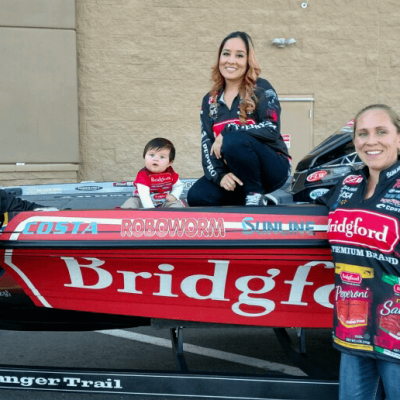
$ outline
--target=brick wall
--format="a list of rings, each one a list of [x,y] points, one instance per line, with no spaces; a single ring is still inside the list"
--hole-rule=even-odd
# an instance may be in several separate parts
[[[232,31],[243,30],[252,35],[257,56],[262,68],[262,76],[270,81],[279,94],[314,94],[314,144],[318,143],[349,120],[361,108],[374,102],[385,102],[400,112],[400,2],[396,0],[308,0],[308,8],[302,9],[300,0],[77,0],[78,69],[80,116],[81,165],[79,176],[81,180],[119,180],[132,179],[143,165],[142,154],[144,145],[153,137],[162,136],[172,139],[177,149],[176,168],[182,177],[201,177],[199,113],[202,96],[210,89],[210,73],[221,40]],[[278,37],[295,38],[297,44],[281,49],[271,45],[271,40]]]

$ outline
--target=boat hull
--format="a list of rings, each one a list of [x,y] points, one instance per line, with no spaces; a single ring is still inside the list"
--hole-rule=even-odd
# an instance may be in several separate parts
[[[142,323],[154,318],[213,323],[282,327],[330,327],[332,323],[334,269],[326,237],[327,218],[325,208],[316,206],[281,206],[283,207],[229,209],[221,211],[194,209],[170,211],[156,210],[130,210],[67,211],[48,213],[19,213],[9,222],[0,239],[0,264],[4,271],[0,281],[0,304],[22,304],[26,307],[41,308],[126,317],[143,318]]]

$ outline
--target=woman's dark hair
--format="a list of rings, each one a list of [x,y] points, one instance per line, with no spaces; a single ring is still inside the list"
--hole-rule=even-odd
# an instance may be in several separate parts
[[[256,59],[252,39],[246,32],[236,31],[224,38],[220,45],[216,63],[212,69],[212,76],[211,78],[214,83],[210,91],[210,95],[215,103],[216,101],[217,95],[221,93],[224,89],[225,81],[219,70],[219,60],[223,49],[227,41],[234,38],[240,38],[244,43],[246,48],[248,64],[247,69],[239,88],[239,94],[242,100],[240,107],[240,113],[239,118],[242,124],[245,124],[247,120],[247,113],[255,110],[257,98],[255,98],[254,91],[255,83],[260,74],[261,69]]]
[[[400,118],[398,114],[391,107],[384,104],[374,104],[366,107],[359,111],[355,117],[352,136],[354,141],[356,129],[358,121],[362,114],[363,114],[368,111],[375,109],[384,111],[390,117],[391,121],[396,128],[398,134],[400,134]]]
[[[169,159],[172,162],[175,158],[175,148],[172,142],[167,139],[163,138],[154,138],[146,144],[143,154],[143,158],[145,158],[146,153],[150,150],[158,151],[161,150],[165,149],[170,150]]]

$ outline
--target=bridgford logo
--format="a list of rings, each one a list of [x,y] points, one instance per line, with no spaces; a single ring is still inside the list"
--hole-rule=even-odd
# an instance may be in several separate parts
[[[343,270],[340,274],[342,281],[346,283],[359,284],[361,284],[362,280],[361,275],[357,273],[352,273],[344,271]]]
[[[377,213],[363,210],[353,210],[337,209],[335,212],[331,213],[328,222],[328,239],[333,243],[343,243],[352,245],[363,246],[373,249],[376,249],[384,253],[392,253],[399,240],[398,231],[398,222],[395,218]]]

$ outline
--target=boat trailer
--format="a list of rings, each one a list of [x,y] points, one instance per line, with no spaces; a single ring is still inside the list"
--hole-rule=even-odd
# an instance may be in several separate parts
[[[228,399],[243,400],[318,399],[331,400],[338,398],[338,386],[337,373],[323,369],[307,358],[305,340],[306,330],[301,328],[297,329],[298,342],[294,344],[285,328],[272,328],[282,348],[293,364],[307,375],[303,377],[281,374],[249,375],[191,372],[185,359],[183,333],[184,329],[208,327],[212,325],[217,328],[219,324],[208,324],[170,320],[152,319],[152,326],[157,329],[168,329],[170,333],[172,352],[176,365],[176,372],[164,371],[115,370],[36,367],[29,367],[10,365],[0,365],[0,389],[8,389],[30,391],[51,391],[54,395],[65,393],[98,394],[100,399],[105,394],[118,394],[121,398],[134,396],[169,399]]]

